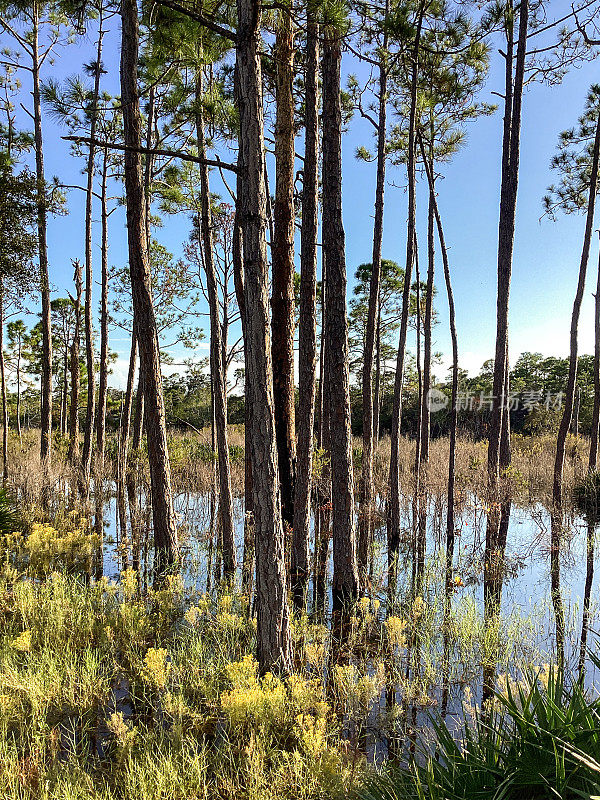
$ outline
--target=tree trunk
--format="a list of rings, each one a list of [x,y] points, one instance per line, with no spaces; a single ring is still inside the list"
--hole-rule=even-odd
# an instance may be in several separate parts
[[[250,599],[251,593],[254,556],[253,495],[251,444],[252,437],[251,412],[251,402],[249,394],[249,383],[247,370],[245,370],[244,387],[244,538],[242,573],[242,590]],[[247,341],[245,315],[243,248],[243,238],[241,226],[241,179],[238,172],[236,203],[232,249],[232,256],[234,272],[234,285],[238,307],[240,314],[244,347],[244,364],[248,363]]]
[[[314,20],[310,4],[307,8],[307,46],[305,76],[305,153],[302,198],[301,258],[300,308],[299,321],[299,394],[298,443],[297,455],[292,548],[291,555],[291,583],[294,606],[299,611],[305,607],[309,573],[309,549],[315,404],[317,343],[317,318],[316,299],[317,275],[318,197],[319,180],[318,163],[319,135],[318,124],[318,96],[319,62],[318,23]]]
[[[95,375],[93,329],[93,279],[92,256],[92,224],[94,171],[95,161],[95,137],[97,122],[97,109],[100,87],[101,65],[103,34],[103,15],[100,11],[94,83],[89,133],[90,139],[86,176],[87,178],[85,220],[85,287],[84,320],[86,351],[87,389],[87,399],[82,460],[82,467],[84,490],[88,494],[91,472],[93,441],[95,426]]]
[[[498,256],[497,328],[494,367],[493,401],[488,450],[488,469],[490,480],[491,494],[496,501],[499,490],[500,449],[502,424],[506,395],[505,379],[508,341],[508,317],[510,286],[512,267],[519,167],[521,115],[529,8],[529,0],[522,0],[519,7],[519,31],[513,83],[513,25],[511,20],[507,32],[507,42],[505,88],[505,107],[503,141]],[[492,529],[497,527],[497,520],[491,519]]]
[[[107,396],[108,388],[108,253],[108,225],[107,202],[107,172],[108,150],[105,148],[102,175],[101,198],[101,222],[102,226],[101,243],[101,288],[100,351],[100,366],[98,400],[98,408],[96,418],[97,456],[101,473],[104,465]]]
[[[213,247],[211,202],[208,165],[202,164],[200,168],[201,198],[200,232],[202,239],[205,273],[210,316],[210,357],[213,391],[213,404],[217,443],[219,478],[219,514],[221,529],[223,568],[223,577],[232,584],[235,577],[235,551],[233,510],[227,426],[226,373],[226,363],[223,359],[223,344],[221,324],[219,313],[219,301]],[[199,109],[196,115],[196,129],[199,158],[206,158],[206,151],[202,102],[202,74],[200,70],[195,98]]]
[[[427,464],[429,460],[430,434],[430,412],[429,395],[431,383],[432,335],[433,313],[434,274],[435,270],[434,215],[433,207],[435,187],[430,192],[428,210],[428,264],[424,324],[424,345],[422,383],[421,411],[420,459],[422,464]]]
[[[442,258],[449,312],[449,323],[452,346],[452,365],[449,451],[447,493],[445,573],[444,628],[444,671],[449,675],[450,648],[449,644],[450,630],[451,599],[453,590],[453,569],[455,538],[455,473],[458,412],[457,406],[459,369],[455,306],[446,243],[435,191],[435,179],[432,166],[425,153],[422,140],[419,136],[419,142],[428,180],[430,192],[430,208],[434,216]],[[445,715],[447,709],[449,689],[448,682],[444,680],[442,699],[442,713]]]
[[[45,467],[49,466],[51,458],[52,416],[52,350],[51,309],[47,241],[47,225],[46,192],[44,168],[42,122],[40,92],[39,26],[39,16],[40,10],[38,1],[34,0],[32,8],[33,31],[32,40],[32,66],[34,117],[34,135],[37,189],[37,216],[38,252],[42,309],[41,315],[42,333],[41,404],[41,422],[40,457]]]
[[[279,14],[275,45],[276,85],[275,157],[276,179],[273,215],[272,264],[272,346],[275,422],[283,523],[291,529],[294,519],[294,490],[296,449],[295,436],[294,341],[295,311],[294,306],[294,239],[295,227],[294,194],[295,161],[294,100],[292,90],[294,75],[294,37],[292,15],[292,0],[286,0]]]
[[[359,575],[364,589],[368,572],[368,561],[373,532],[373,508],[374,496],[373,473],[374,427],[373,365],[379,315],[385,181],[386,156],[387,86],[387,66],[386,62],[388,42],[387,26],[385,27],[379,71],[379,91],[377,169],[371,279],[370,280],[368,311],[365,336],[362,383],[363,424],[363,443],[358,553]],[[386,0],[386,21],[390,1]]]
[[[5,487],[8,477],[8,441],[9,425],[5,368],[4,347],[4,282],[2,276],[0,276],[0,384],[2,396],[2,422],[3,436],[2,459],[3,463],[2,484]]]
[[[71,381],[71,396],[69,414],[69,445],[68,456],[69,462],[74,466],[79,459],[79,410],[78,406],[80,386],[80,333],[81,313],[82,279],[81,263],[76,259],[73,263],[74,269],[74,278],[76,290],[75,305],[75,318],[73,339],[71,347],[70,365]]]
[[[321,336],[319,361],[318,420],[318,445],[325,456],[317,494],[317,525],[315,529],[313,597],[313,611],[319,621],[323,621],[325,614],[326,585],[331,516],[330,433],[330,413],[327,344],[326,339],[326,294],[327,272],[325,260],[322,252],[321,277]]]
[[[129,436],[130,430],[134,379],[137,356],[137,338],[134,330],[132,330],[129,364],[125,395],[121,411],[117,471],[117,501],[119,509],[121,541],[125,540],[127,536],[126,519],[126,504],[125,495],[128,458]]]
[[[377,319],[375,345],[375,374],[373,396],[373,449],[375,454],[379,440],[381,397],[381,384],[382,380],[381,369],[381,308],[379,308]]]
[[[237,98],[240,124],[241,195],[238,199],[242,232],[245,273],[245,306],[248,389],[251,402],[251,437],[256,565],[257,651],[261,673],[271,671],[284,674],[291,671],[291,639],[284,557],[284,540],[278,484],[279,480],[275,432],[268,290],[268,270],[266,240],[266,199],[263,127],[262,80],[259,46],[260,42],[260,8],[253,0],[237,0],[238,20],[236,59],[238,78]]]
[[[402,300],[402,306],[394,390],[391,432],[391,445],[389,475],[389,499],[387,529],[388,551],[388,579],[390,599],[395,593],[398,554],[400,542],[401,518],[399,459],[400,427],[402,411],[402,389],[407,333],[409,320],[411,284],[415,245],[416,213],[416,184],[415,143],[418,65],[422,22],[425,7],[421,2],[412,54],[411,93],[409,123],[407,175],[408,183],[408,208],[406,261]]]
[[[588,468],[590,472],[597,470],[598,454],[598,448],[600,433],[600,255],[599,253],[597,283],[595,297],[595,328],[594,351],[594,374],[593,378],[594,388],[593,414],[591,428],[591,441]]]
[[[67,429],[68,386],[68,376],[69,366],[70,346],[68,334],[68,331],[65,331],[64,340],[63,371],[63,376],[61,396],[60,427],[60,431],[61,435],[66,435]]]
[[[507,30],[507,45],[505,75],[505,109],[503,137],[501,188],[498,247],[497,329],[494,361],[493,402],[489,434],[488,454],[489,508],[487,519],[484,567],[484,602],[486,619],[491,619],[496,612],[490,605],[495,602],[490,589],[496,579],[493,574],[498,567],[496,555],[499,551],[503,527],[500,476],[503,459],[502,448],[502,431],[509,426],[506,404],[508,396],[508,320],[510,287],[512,268],[519,168],[521,116],[529,11],[529,0],[522,0],[519,7],[519,30],[516,57],[513,59],[513,23],[511,17]],[[490,681],[484,674],[484,694],[493,691]],[[513,60],[515,64],[513,80]]]
[[[341,41],[338,33],[325,32],[323,43],[322,78],[323,90],[323,220],[322,225],[323,253],[327,270],[326,293],[326,336],[329,370],[329,386],[331,451],[333,564],[332,608],[334,617],[341,621],[343,615],[356,600],[359,592],[354,504],[349,386],[348,325],[346,311],[346,282],[345,237],[342,216],[341,134],[342,124],[340,80],[341,56]]]
[[[18,335],[16,375],[17,387],[16,413],[17,421],[17,431],[20,445],[22,448],[21,410],[21,369],[22,347],[22,343],[21,332]]]
[[[140,366],[146,399],[146,425],[151,487],[155,553],[155,575],[157,582],[174,563],[178,554],[177,532],[172,498],[170,468],[160,367],[160,354],[156,321],[153,305],[145,223],[146,211],[140,154],[132,149],[127,151],[124,156],[129,256],[135,327],[140,355]],[[139,35],[136,0],[123,0],[121,7],[122,27],[121,71],[121,87],[125,145],[139,150],[141,145],[141,121],[137,80]]]
[[[578,328],[581,305],[585,289],[585,282],[593,229],[598,180],[598,171],[600,159],[600,113],[596,125],[585,229],[579,272],[577,288],[572,312],[570,338],[569,370],[565,395],[565,404],[558,433],[554,469],[553,492],[553,502],[558,510],[562,505],[562,490],[563,474],[566,440],[571,424],[575,395],[577,372],[578,350]]]

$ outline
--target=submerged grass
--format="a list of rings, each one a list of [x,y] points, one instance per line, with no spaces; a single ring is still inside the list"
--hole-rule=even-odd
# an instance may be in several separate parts
[[[437,705],[442,644],[441,609],[430,595],[402,602],[397,616],[386,618],[377,598],[363,598],[356,608],[343,663],[332,664],[329,628],[304,616],[293,619],[294,673],[285,681],[270,675],[259,677],[255,657],[255,623],[246,597],[230,593],[210,598],[174,579],[167,588],[142,594],[135,571],[127,570],[117,584],[104,578],[95,582],[61,568],[44,575],[39,558],[18,562],[22,571],[15,570],[14,550],[7,549],[0,577],[0,783],[3,800],[50,798],[148,799],[334,800],[355,791],[369,771],[366,755],[375,740],[403,747],[411,742],[405,731],[413,724],[412,709],[422,715]],[[480,612],[472,600],[457,598],[448,634],[452,649],[452,680],[464,687],[475,685],[482,658],[490,653]],[[516,653],[519,630],[517,618],[494,633],[493,658],[519,663]],[[81,521],[74,515],[61,521],[58,539]],[[530,623],[524,619],[521,634]]]
[[[339,736],[339,723],[326,695],[322,680],[303,671],[284,681],[269,675],[259,679],[253,652],[255,631],[244,598],[225,596],[216,606],[205,597],[190,597],[176,581],[167,589],[140,598],[134,574],[128,573],[118,586],[103,580],[88,586],[76,578],[55,573],[43,581],[19,579],[7,569],[0,581],[0,784],[3,798],[85,797],[124,798],[327,798],[343,795],[362,769],[363,757],[349,750]],[[301,639],[306,643],[310,635],[307,622]]]

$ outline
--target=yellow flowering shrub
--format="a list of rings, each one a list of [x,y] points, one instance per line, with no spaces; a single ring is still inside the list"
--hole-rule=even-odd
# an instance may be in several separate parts
[[[216,619],[217,625],[223,629],[227,633],[235,633],[245,626],[245,620],[238,615],[227,612],[222,612],[216,615]]]
[[[232,609],[233,605],[233,597],[230,595],[224,595],[219,598],[218,603],[218,607],[219,611],[226,613],[230,613]]]
[[[121,582],[124,599],[129,602],[134,599],[138,590],[138,574],[134,569],[130,568],[124,571],[121,575]]]
[[[425,608],[425,604],[422,596],[417,596],[414,600],[412,606],[412,616],[417,620],[424,612]]]
[[[393,647],[396,646],[402,647],[406,642],[404,633],[406,626],[406,622],[398,617],[394,616],[391,616],[384,622],[389,642]]]
[[[10,643],[11,648],[18,651],[23,652],[29,652],[31,649],[31,630],[24,630],[20,635],[13,639]]]
[[[159,689],[165,689],[171,668],[171,664],[168,660],[168,652],[163,648],[150,648],[147,652],[144,658],[144,664],[143,675],[147,681]]]
[[[220,699],[222,712],[231,726],[238,729],[265,728],[276,734],[288,735],[297,727],[297,717],[302,714],[311,716],[315,719],[325,719],[330,708],[324,698],[323,689],[319,681],[307,679],[298,675],[292,675],[284,681],[268,672],[262,679],[258,675],[258,665],[252,656],[247,655],[241,661],[228,664],[226,668],[226,674],[233,687],[222,694]]]
[[[340,704],[348,714],[363,714],[378,697],[385,685],[385,666],[380,662],[375,667],[371,674],[361,674],[355,664],[339,665],[334,666],[333,671],[334,688]]]
[[[86,519],[82,518],[78,521],[70,517],[65,523],[65,529],[58,529],[47,523],[36,523],[32,525],[29,535],[23,539],[23,546],[28,562],[29,570],[34,574],[40,577],[45,576],[56,570],[65,570],[71,572],[85,571],[89,570],[94,553],[100,545],[100,540],[97,534],[91,533]]]

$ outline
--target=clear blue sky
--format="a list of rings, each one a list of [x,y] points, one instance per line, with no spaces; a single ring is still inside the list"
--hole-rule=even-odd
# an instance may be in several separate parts
[[[546,355],[566,355],[572,302],[576,284],[584,221],[582,216],[561,216],[556,223],[542,217],[541,197],[553,179],[549,166],[559,132],[573,125],[582,111],[589,86],[598,76],[598,63],[591,62],[570,73],[559,87],[531,86],[525,94],[523,110],[521,165],[510,318],[511,362],[524,350],[538,351]],[[502,115],[499,109],[492,117],[479,119],[469,127],[467,144],[444,171],[445,178],[439,181],[439,202],[449,249],[456,303],[461,365],[474,374],[493,352],[495,336],[496,261]],[[375,166],[354,159],[357,145],[372,146],[372,133],[369,124],[356,116],[343,138],[343,200],[349,282],[357,265],[371,259]],[[84,256],[84,193],[73,191],[68,198],[69,214],[49,220],[49,249],[52,283],[56,296],[63,296],[72,285],[71,259]],[[388,169],[383,257],[403,263],[405,248],[406,206],[403,169]],[[47,178],[57,174],[63,183],[82,183],[83,161],[70,158],[69,144],[59,138],[65,133],[47,116],[44,125]],[[46,74],[60,79],[81,71],[81,66],[92,58],[93,30],[87,40],[62,50]],[[580,353],[593,351],[593,302],[598,254],[597,236],[594,242],[580,327]],[[106,43],[104,89],[118,95],[118,18],[112,19]],[[189,232],[189,221],[182,215],[167,219],[155,236],[178,257]],[[123,265],[126,261],[126,233],[122,208],[110,217],[110,264]],[[438,257],[437,304],[440,320],[435,332],[435,347],[448,357],[450,349],[445,291]],[[129,344],[121,330],[113,332],[110,347],[120,353],[111,382],[122,386],[126,369]],[[502,75],[495,57],[489,79],[479,99],[497,103],[492,93],[502,89]],[[419,240],[425,242],[426,195],[420,191]],[[22,103],[30,105],[30,75],[23,73]],[[353,57],[345,57],[344,72],[361,72]],[[95,271],[99,275],[99,249],[95,247]],[[197,350],[198,357],[206,354],[206,344]],[[219,180],[214,176],[214,191],[219,191]],[[26,116],[21,113],[21,125],[28,126]],[[0,35],[0,45],[9,43]],[[94,231],[99,241],[99,224]]]

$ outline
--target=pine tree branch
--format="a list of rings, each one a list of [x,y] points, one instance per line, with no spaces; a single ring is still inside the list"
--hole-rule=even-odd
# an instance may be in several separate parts
[[[187,8],[179,3],[172,0],[156,0],[157,4],[163,6],[186,16],[202,25],[217,34],[235,43],[238,40],[236,34],[231,30],[222,26],[209,18],[205,17],[202,13]]]
[[[125,152],[134,152],[169,157],[204,165],[215,167],[221,169],[225,169],[238,173],[238,165],[223,162],[219,159],[205,159],[182,152],[165,149],[147,148],[142,146],[138,147],[130,146],[93,139],[88,137],[72,135],[61,137],[64,141],[70,141],[81,143],[91,144],[99,148],[112,149]]]

